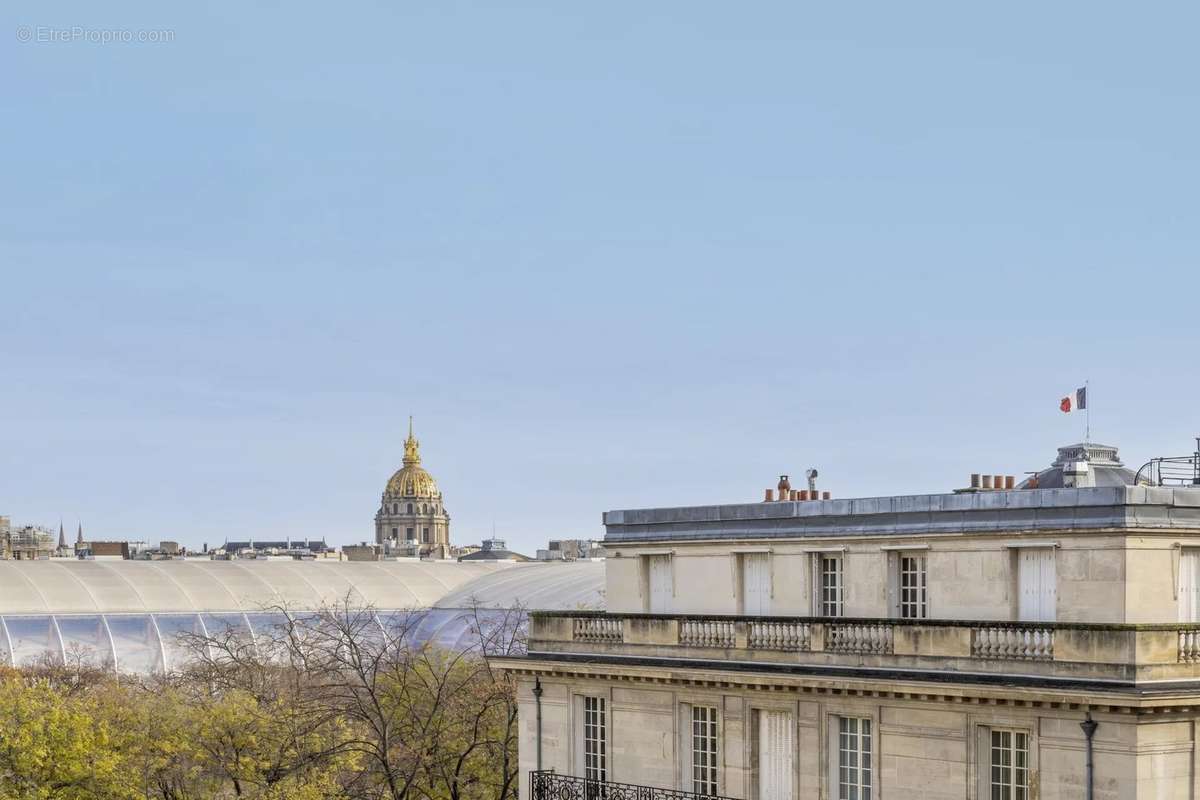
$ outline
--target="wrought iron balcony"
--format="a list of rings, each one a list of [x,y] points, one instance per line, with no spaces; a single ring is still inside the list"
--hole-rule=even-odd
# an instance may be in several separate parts
[[[530,776],[530,800],[731,800],[731,798],[700,794],[667,788],[593,780],[556,773],[552,771],[531,771]]]
[[[1104,624],[1036,622],[625,614],[577,612],[533,612],[528,647],[532,657],[560,654],[621,659],[661,659],[707,662],[714,666],[805,666],[829,669],[868,669],[873,671],[948,672],[1132,684],[1200,680],[1200,623]]]

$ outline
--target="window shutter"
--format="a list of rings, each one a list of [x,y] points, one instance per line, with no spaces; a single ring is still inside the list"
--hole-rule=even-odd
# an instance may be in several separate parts
[[[573,750],[574,760],[571,771],[575,776],[584,777],[585,771],[585,747],[584,743],[585,731],[585,720],[584,697],[580,695],[575,695],[572,702],[574,715],[573,730]]]
[[[977,727],[976,742],[976,800],[990,800],[991,794],[991,729],[983,725]]]
[[[693,769],[692,716],[692,704],[682,703],[679,706],[679,762],[680,779],[679,786],[682,791],[691,792],[693,785]]]
[[[828,789],[827,798],[834,800],[840,799],[840,787],[839,774],[840,754],[839,731],[840,718],[829,714],[826,718],[827,729],[826,744],[826,758]]]

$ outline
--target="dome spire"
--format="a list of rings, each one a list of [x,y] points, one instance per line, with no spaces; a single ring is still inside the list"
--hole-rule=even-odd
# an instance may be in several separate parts
[[[403,464],[407,466],[416,465],[420,463],[419,447],[419,441],[414,437],[413,430],[413,418],[410,414],[409,425],[409,432],[408,437],[405,441],[404,446],[405,451],[403,460]]]

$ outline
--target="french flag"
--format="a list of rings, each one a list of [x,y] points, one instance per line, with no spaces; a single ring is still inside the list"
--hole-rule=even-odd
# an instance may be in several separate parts
[[[1061,399],[1060,404],[1060,410],[1065,413],[1069,413],[1073,410],[1085,410],[1087,407],[1087,386],[1078,388],[1075,392],[1074,405],[1072,399],[1069,395]]]

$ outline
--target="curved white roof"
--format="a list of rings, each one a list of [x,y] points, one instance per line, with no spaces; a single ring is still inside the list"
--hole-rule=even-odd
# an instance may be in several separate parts
[[[604,604],[603,592],[605,583],[603,562],[580,561],[520,564],[477,578],[450,592],[436,604],[436,608],[468,608],[476,601],[481,607],[496,608],[522,608],[528,610],[544,609],[549,610],[602,609]]]
[[[40,561],[0,561],[0,614],[80,614],[254,611],[281,605],[297,610],[313,609],[351,596],[356,602],[384,609],[431,608],[452,591],[491,573],[511,569],[509,564],[400,561],[373,562],[241,560],[93,561],[56,559]]]

